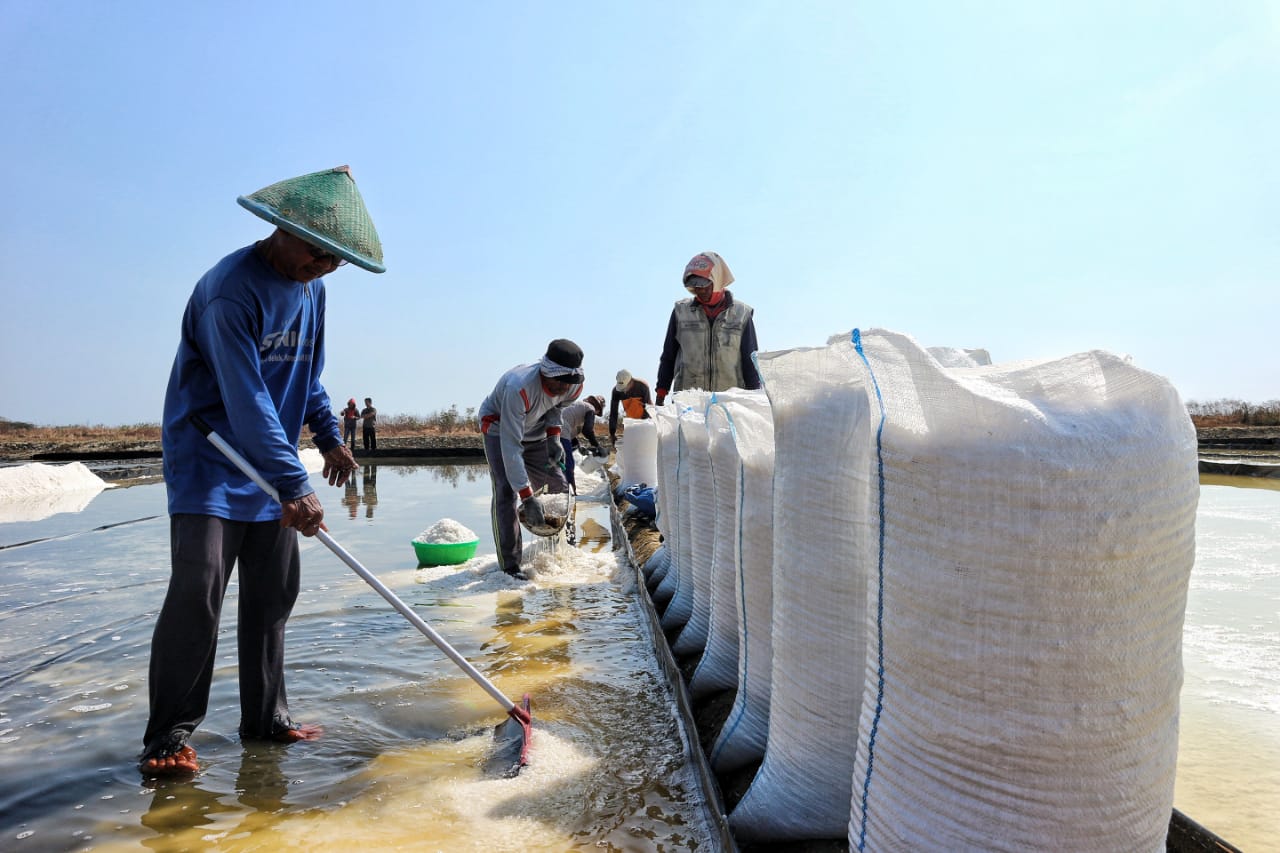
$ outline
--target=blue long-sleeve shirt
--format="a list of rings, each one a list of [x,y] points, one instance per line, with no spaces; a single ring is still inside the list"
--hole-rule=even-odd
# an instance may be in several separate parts
[[[182,322],[181,337],[166,393],[162,431],[162,443],[169,512],[206,514],[238,521],[260,521],[280,518],[280,506],[245,477],[187,420],[190,414],[198,414],[234,446],[280,493],[282,500],[296,500],[313,492],[295,445],[305,423],[322,453],[342,443],[338,423],[320,379],[324,361],[324,279],[300,283],[280,275],[249,246],[226,256],[201,278],[190,297]]]

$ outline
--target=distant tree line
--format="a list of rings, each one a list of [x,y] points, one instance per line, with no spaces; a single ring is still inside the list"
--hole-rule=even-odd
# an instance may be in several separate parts
[[[1186,402],[1186,408],[1193,422],[1198,426],[1228,426],[1232,425],[1275,426],[1280,425],[1280,400],[1272,400],[1261,403],[1252,403],[1240,400],[1224,398],[1212,401],[1200,401],[1190,400]]]
[[[404,434],[429,433],[446,434],[472,432],[478,431],[479,427],[476,418],[476,407],[468,407],[464,412],[460,412],[456,404],[452,404],[448,409],[440,410],[425,416],[402,414],[378,417],[378,429],[380,433]]]

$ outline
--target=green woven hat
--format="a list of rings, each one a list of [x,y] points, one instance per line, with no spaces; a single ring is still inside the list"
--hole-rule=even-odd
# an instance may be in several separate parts
[[[375,273],[385,272],[382,247],[375,228],[348,168],[346,165],[274,183],[248,196],[238,196],[237,202],[256,215],[297,237]]]

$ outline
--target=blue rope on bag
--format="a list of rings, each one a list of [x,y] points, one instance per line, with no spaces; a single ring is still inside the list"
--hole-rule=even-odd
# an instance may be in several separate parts
[[[865,850],[867,825],[867,809],[874,764],[874,756],[879,724],[883,708],[885,674],[883,644],[884,593],[885,495],[885,485],[882,438],[885,421],[885,410],[883,398],[875,374],[863,349],[860,332],[856,327],[851,334],[852,343],[867,369],[875,392],[880,417],[876,432],[878,511],[877,601],[876,629],[877,633],[877,688],[876,705],[868,740],[867,768],[862,788],[861,803],[861,823],[857,848],[860,852]]]

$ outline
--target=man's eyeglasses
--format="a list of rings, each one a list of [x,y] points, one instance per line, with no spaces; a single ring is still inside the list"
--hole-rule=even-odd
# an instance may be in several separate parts
[[[335,266],[341,266],[347,264],[347,260],[318,247],[308,245],[308,251],[312,259],[319,261],[322,260]]]

